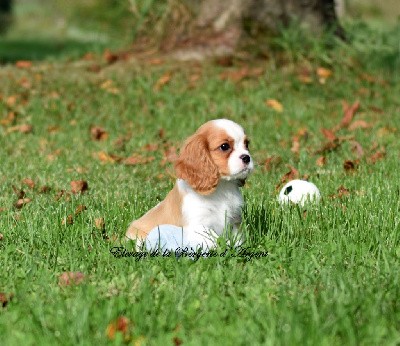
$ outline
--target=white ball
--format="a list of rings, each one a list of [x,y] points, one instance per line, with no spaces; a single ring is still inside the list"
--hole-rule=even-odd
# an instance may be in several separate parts
[[[316,185],[307,181],[303,180],[296,180],[291,181],[284,185],[279,194],[278,200],[280,204],[286,204],[290,202],[304,206],[305,203],[310,202],[318,202],[321,196],[319,190]]]

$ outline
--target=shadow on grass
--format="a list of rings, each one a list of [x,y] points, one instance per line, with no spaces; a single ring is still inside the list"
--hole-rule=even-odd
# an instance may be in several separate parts
[[[0,39],[0,63],[11,63],[20,60],[42,60],[50,58],[75,57],[83,54],[86,52],[95,50],[101,48],[101,44],[97,43],[87,43],[70,40],[61,41],[56,40],[34,39],[30,40],[18,39]]]

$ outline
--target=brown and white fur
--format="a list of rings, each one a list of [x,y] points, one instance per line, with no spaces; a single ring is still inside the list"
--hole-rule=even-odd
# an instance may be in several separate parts
[[[241,212],[243,205],[243,198],[240,190],[254,165],[248,149],[248,140],[241,126],[232,121],[225,119],[219,119],[210,121],[201,126],[193,135],[186,140],[175,163],[175,170],[178,178],[174,187],[168,194],[165,199],[141,217],[131,223],[126,233],[127,238],[143,241],[152,229],[163,224],[173,225],[187,229],[199,229],[199,226],[213,231],[219,237],[227,227],[232,227],[233,231],[237,231],[241,221]]]

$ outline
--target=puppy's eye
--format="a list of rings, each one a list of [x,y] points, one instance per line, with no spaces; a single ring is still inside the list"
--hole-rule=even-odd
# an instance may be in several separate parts
[[[247,140],[243,143],[245,144],[245,147],[248,151],[250,143],[250,142],[251,141]]]
[[[228,151],[230,149],[230,145],[227,143],[223,143],[220,147],[221,150],[224,151]]]

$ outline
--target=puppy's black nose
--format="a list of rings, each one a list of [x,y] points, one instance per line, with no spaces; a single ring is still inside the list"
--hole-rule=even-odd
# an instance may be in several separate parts
[[[240,156],[240,159],[244,162],[242,163],[248,164],[250,161],[251,160],[249,155],[245,154],[244,154]]]

